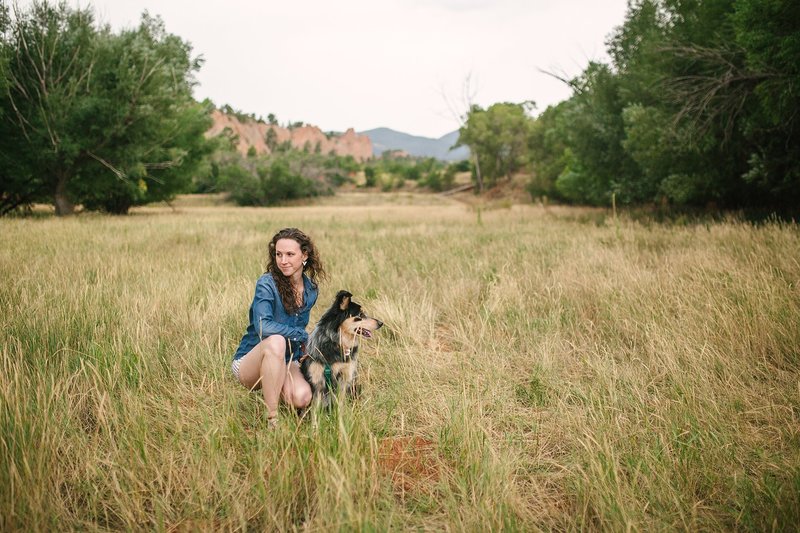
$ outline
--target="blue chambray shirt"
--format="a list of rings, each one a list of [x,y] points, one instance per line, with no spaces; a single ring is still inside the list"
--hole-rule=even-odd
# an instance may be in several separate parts
[[[303,303],[296,313],[289,315],[284,308],[274,280],[271,273],[265,273],[256,282],[254,298],[249,311],[249,324],[237,350],[234,355],[234,360],[241,358],[251,350],[263,339],[273,335],[280,335],[287,339],[287,361],[288,363],[290,350],[295,360],[300,357],[300,345],[308,340],[308,334],[305,329],[308,324],[311,310],[317,299],[318,291],[313,282],[304,274],[303,278],[304,286]]]

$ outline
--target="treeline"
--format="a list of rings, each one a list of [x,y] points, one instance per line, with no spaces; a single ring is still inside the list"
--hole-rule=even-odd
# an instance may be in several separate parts
[[[472,149],[471,171],[480,191],[521,170],[531,173],[530,194],[573,203],[607,205],[614,199],[621,204],[662,203],[730,208],[755,207],[796,211],[800,200],[800,3],[793,0],[638,0],[630,2],[624,22],[607,41],[611,64],[590,63],[577,78],[561,80],[573,87],[573,96],[533,117],[533,103],[498,103],[484,109],[474,105],[467,113],[458,141]],[[125,213],[133,206],[166,199],[183,192],[224,191],[242,205],[269,205],[286,200],[328,193],[347,182],[391,191],[410,181],[431,190],[446,190],[466,164],[445,165],[437,161],[384,157],[363,163],[308,148],[299,151],[266,138],[271,155],[239,155],[228,136],[209,140],[203,136],[211,124],[212,102],[196,102],[191,93],[201,61],[192,57],[189,44],[166,31],[161,19],[144,14],[138,27],[115,32],[95,22],[92,10],[34,1],[27,10],[0,4],[0,216],[36,203],[52,203],[59,215],[71,213],[77,203],[90,210]],[[227,107],[227,112],[262,121]],[[277,124],[273,114],[266,121]]]
[[[36,203],[53,203],[58,215],[72,214],[75,206],[112,213],[126,213],[133,206],[170,199],[180,192],[225,192],[238,205],[273,205],[283,201],[333,193],[336,188],[349,183],[386,190],[399,188],[409,181],[436,191],[451,185],[456,169],[436,161],[385,157],[364,163],[334,154],[320,154],[319,146],[294,149],[289,141],[279,144],[270,128],[264,140],[272,153],[257,155],[254,148],[243,156],[236,151],[237,140],[229,131],[211,140],[204,137],[211,125],[212,102],[196,102],[191,93],[201,62],[192,56],[189,44],[166,31],[162,21],[145,13],[137,27],[116,32],[95,22],[93,11],[45,1],[33,3],[26,9],[0,4],[0,215],[23,210]],[[240,119],[278,124],[273,113],[264,120],[224,105],[221,110]],[[286,127],[302,127],[303,122],[291,122]]]
[[[189,44],[166,32],[161,19],[144,14],[138,27],[117,32],[96,24],[91,9],[69,8],[65,3],[33,2],[27,10],[15,7],[13,14],[6,3],[0,4],[0,186],[0,215],[39,202],[53,203],[59,215],[70,214],[77,202],[88,208],[123,214],[134,205],[165,199],[190,188],[193,172],[210,148],[203,135],[211,125],[210,103],[197,103],[192,96],[193,77],[201,62],[192,58]]]
[[[530,104],[497,103],[486,110],[473,105],[461,129],[460,142],[471,147],[478,184],[485,187],[510,173],[528,167],[533,176],[529,186],[531,194],[569,202],[608,205],[613,195],[619,203],[667,202],[679,205],[716,205],[720,207],[765,207],[795,210],[800,198],[800,5],[796,0],[640,0],[629,3],[625,21],[607,41],[611,64],[590,63],[578,78],[561,80],[573,87],[573,97],[530,118]]]
[[[399,189],[413,182],[415,187],[439,192],[452,187],[457,173],[471,170],[467,161],[446,164],[433,158],[398,157],[388,152],[379,157],[363,162],[356,161],[352,155],[341,156],[334,153],[324,154],[317,148],[313,150],[308,142],[302,149],[294,149],[290,141],[270,145],[268,129],[266,141],[272,152],[258,155],[252,146],[244,156],[237,151],[238,138],[228,129],[208,142],[213,149],[196,170],[190,193],[226,193],[233,202],[245,206],[266,206],[279,204],[285,201],[333,194],[337,188],[347,185],[371,189],[378,189],[385,192]]]

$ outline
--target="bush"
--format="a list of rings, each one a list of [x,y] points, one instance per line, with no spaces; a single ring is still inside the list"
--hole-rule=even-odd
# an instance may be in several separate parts
[[[456,171],[456,167],[452,165],[443,170],[433,170],[427,173],[421,181],[419,182],[421,186],[427,187],[434,191],[439,192],[452,188]]]
[[[377,183],[377,178],[375,168],[371,166],[365,166],[364,170],[365,178],[365,187],[375,187]]]
[[[317,196],[321,193],[321,188],[318,183],[301,175],[292,172],[289,162],[284,159],[272,159],[267,166],[258,166],[254,170],[235,165],[230,166],[227,170],[226,179],[230,189],[231,199],[240,205],[261,206],[275,205],[287,200]]]
[[[230,192],[231,199],[239,205],[262,206],[274,205],[285,201],[334,193],[334,188],[351,181],[348,169],[351,165],[347,158],[292,151],[253,158],[245,158],[238,154],[228,154],[217,161],[219,176],[217,182],[219,189]]]
[[[383,192],[389,192],[396,189],[402,188],[405,184],[405,179],[401,176],[394,176],[390,174],[382,174],[378,181],[378,185]]]
[[[230,198],[239,205],[248,206],[262,205],[263,201],[260,184],[258,177],[250,170],[234,162],[227,165],[221,170],[222,180],[226,185],[226,189],[230,192]]]
[[[419,167],[415,165],[416,166],[410,166],[403,168],[402,175],[406,180],[417,181],[421,178],[421,172]]]
[[[451,163],[450,168],[454,168],[454,172],[468,172],[472,170],[472,163],[467,159]]]

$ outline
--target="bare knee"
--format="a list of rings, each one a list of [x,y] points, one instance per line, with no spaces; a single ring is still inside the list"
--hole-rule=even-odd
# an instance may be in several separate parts
[[[296,408],[301,409],[309,406],[311,402],[312,396],[310,389],[304,389],[298,388],[293,390],[289,393],[288,398],[284,398],[286,402]]]
[[[309,385],[299,373],[290,371],[290,375],[284,385],[283,396],[285,401],[296,408],[304,408],[311,404],[312,396],[312,392]]]
[[[311,402],[312,398],[312,393],[310,387],[306,386],[295,389],[294,394],[293,403],[296,408],[304,408],[309,406]]]
[[[281,335],[272,335],[260,341],[259,345],[262,351],[263,357],[273,358],[280,357],[281,361],[283,361],[286,348],[286,340]]]

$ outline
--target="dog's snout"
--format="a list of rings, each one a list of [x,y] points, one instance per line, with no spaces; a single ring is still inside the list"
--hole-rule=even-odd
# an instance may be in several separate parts
[[[376,319],[377,327],[376,329],[378,329],[382,327],[383,326],[383,322],[379,320]]]

